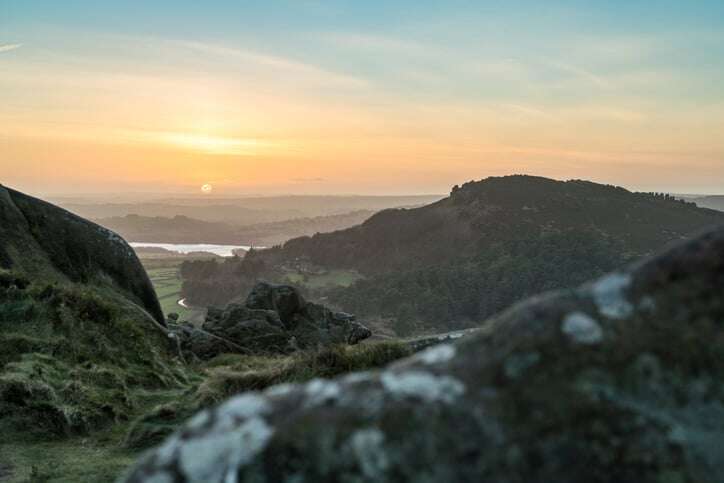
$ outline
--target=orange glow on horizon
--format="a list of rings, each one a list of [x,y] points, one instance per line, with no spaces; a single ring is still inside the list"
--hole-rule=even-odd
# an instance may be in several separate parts
[[[169,72],[139,63],[132,74],[99,66],[87,72],[55,60],[44,62],[22,62],[23,45],[1,55],[19,54],[11,60],[0,59],[0,87],[5,87],[4,104],[0,114],[0,182],[36,193],[93,190],[157,189],[198,193],[199,186],[213,183],[214,193],[253,192],[352,193],[445,193],[455,184],[492,175],[524,173],[560,178],[583,178],[645,190],[688,189],[705,190],[724,175],[724,104],[688,107],[631,98],[612,91],[612,82],[591,82],[574,71],[567,72],[583,91],[594,89],[605,93],[580,102],[544,98],[524,100],[452,98],[430,89],[428,96],[417,98],[310,66],[228,49],[163,42],[157,46],[167,60],[191,48],[217,60],[213,71],[201,74],[181,62]],[[228,71],[229,64],[244,72]]]

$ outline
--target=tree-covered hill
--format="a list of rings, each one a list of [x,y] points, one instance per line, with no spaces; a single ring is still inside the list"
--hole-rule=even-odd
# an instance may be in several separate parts
[[[634,193],[618,187],[577,180],[563,182],[533,176],[507,176],[491,178],[454,187],[449,197],[421,208],[384,210],[357,226],[344,230],[290,240],[281,247],[251,253],[246,260],[213,265],[200,263],[185,270],[188,281],[184,291],[196,303],[222,303],[233,297],[256,278],[274,278],[280,276],[279,268],[301,260],[312,266],[327,269],[348,269],[360,272],[365,277],[351,286],[331,290],[326,295],[343,309],[362,315],[390,318],[399,334],[427,328],[454,328],[475,324],[521,298],[546,290],[572,286],[660,249],[670,242],[685,238],[708,226],[724,223],[724,213],[701,208],[665,195]]]

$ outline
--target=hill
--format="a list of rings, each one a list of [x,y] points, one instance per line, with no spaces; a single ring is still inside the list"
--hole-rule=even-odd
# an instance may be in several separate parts
[[[473,325],[523,297],[547,290],[570,287],[658,250],[670,242],[682,239],[708,226],[724,223],[724,214],[663,195],[632,193],[622,188],[578,180],[564,182],[529,176],[493,177],[454,188],[449,197],[420,208],[383,210],[360,225],[345,230],[289,240],[283,247],[253,252],[242,262],[186,267],[185,295],[195,304],[226,302],[255,278],[282,279],[289,266],[299,266],[301,260],[313,270],[343,269],[358,272],[365,277],[350,286],[326,291],[325,296],[342,308],[362,316],[391,318],[397,332],[403,334],[430,329],[448,329]]]
[[[377,211],[391,207],[418,206],[440,199],[440,195],[402,196],[364,196],[341,195],[337,196],[280,196],[233,198],[205,197],[160,199],[136,202],[120,201],[109,201],[105,198],[76,199],[72,198],[55,198],[58,205],[88,219],[96,219],[121,217],[132,214],[141,214],[145,216],[172,218],[179,215],[207,222],[220,222],[238,226],[282,221],[298,218],[309,218],[347,213],[355,211]]]
[[[154,290],[133,249],[117,234],[48,203],[0,186],[0,433],[0,481],[109,482],[144,449],[170,432],[190,413],[239,390],[288,381],[298,381],[375,367],[410,353],[406,345],[393,343],[346,347],[336,345],[319,350],[251,357],[247,354],[221,354],[208,362],[185,358],[182,334],[190,331],[198,340],[200,331],[163,319]],[[363,338],[348,314],[335,314],[320,305],[304,302],[296,311],[276,318],[311,325],[319,321],[319,333],[353,342]],[[239,316],[238,310],[218,314],[216,328],[233,331],[249,329],[249,320]],[[246,313],[277,313],[259,308]],[[272,296],[272,307],[281,302]]]
[[[48,203],[0,186],[0,427],[8,440],[17,442],[36,433],[44,437],[82,433],[127,417],[136,409],[148,391],[179,386],[184,378],[173,362],[162,313],[154,291],[144,270],[130,246],[116,234]]]
[[[301,481],[415,482],[426,481],[475,482],[718,483],[724,481],[724,395],[720,387],[724,372],[724,293],[724,227],[679,245],[660,255],[574,289],[542,295],[518,305],[485,322],[478,332],[453,344],[443,344],[377,371],[368,371],[328,380],[317,380],[236,395],[215,408],[197,414],[127,473],[122,482],[177,481],[196,483],[222,480],[230,474],[236,482]]]
[[[238,244],[260,246],[273,246],[284,242],[292,238],[351,227],[362,222],[374,213],[373,211],[361,210],[343,214],[296,218],[280,221],[239,226],[221,222],[210,222],[179,215],[172,217],[152,217],[133,214],[124,216],[96,219],[97,223],[121,234],[125,238],[134,241],[166,243],[205,243],[234,245]]]

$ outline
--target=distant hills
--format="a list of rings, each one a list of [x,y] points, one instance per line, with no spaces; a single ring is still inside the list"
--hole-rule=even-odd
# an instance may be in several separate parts
[[[399,196],[287,196],[236,198],[174,198],[140,202],[102,202],[97,200],[57,199],[58,205],[87,219],[100,219],[118,217],[135,214],[150,217],[159,217],[172,218],[176,216],[182,216],[208,222],[220,222],[238,226],[284,221],[296,218],[311,218],[332,215],[338,215],[358,211],[377,211],[393,207],[419,206],[441,199],[441,195]]]
[[[103,218],[94,220],[98,223],[121,234],[124,238],[135,241],[166,243],[205,243],[234,245],[273,246],[296,237],[312,235],[319,232],[327,232],[350,227],[360,223],[375,213],[366,209],[343,214],[297,218],[287,220],[238,226],[227,223],[204,221],[179,215],[172,217],[157,217],[141,216],[133,214],[120,217]]]
[[[232,287],[244,287],[255,278],[281,279],[291,266],[309,265],[299,271],[337,269],[354,270],[365,277],[352,285],[324,291],[330,300],[344,309],[364,316],[389,318],[399,334],[429,329],[457,328],[475,324],[523,297],[551,289],[570,287],[660,249],[670,242],[682,239],[708,226],[724,223],[724,213],[702,208],[666,195],[632,193],[622,188],[578,180],[564,182],[529,176],[507,176],[491,178],[454,187],[449,197],[420,208],[383,210],[357,226],[344,230],[289,240],[283,247],[254,252],[236,266],[203,267],[203,262],[185,270],[190,282],[185,285],[186,294],[196,303],[219,302],[220,294],[232,297]]]
[[[724,211],[724,195],[706,195],[708,196],[685,197],[684,199],[687,201],[696,203],[698,206],[717,210]]]

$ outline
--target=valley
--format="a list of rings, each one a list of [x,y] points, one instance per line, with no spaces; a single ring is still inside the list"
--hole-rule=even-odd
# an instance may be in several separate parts
[[[724,222],[724,212],[706,209],[670,196],[630,192],[621,188],[576,180],[563,182],[532,176],[511,176],[474,181],[453,189],[449,197],[423,207],[385,210],[348,229],[292,239],[280,246],[251,252],[245,257],[220,264],[210,260],[184,264],[182,270],[184,295],[195,305],[222,305],[238,298],[259,278],[276,281],[302,281],[304,292],[363,318],[386,319],[392,332],[404,337],[470,327],[523,298],[549,290],[567,288],[641,258],[708,227]],[[337,281],[327,274],[353,273],[355,277]]]
[[[4,224],[0,254],[0,343],[4,348],[0,377],[0,427],[9,438],[0,445],[1,481],[110,481],[128,469],[143,451],[161,442],[196,412],[204,411],[244,391],[274,391],[278,384],[304,384],[306,394],[337,383],[320,380],[384,367],[397,360],[434,362],[457,348],[484,341],[498,321],[484,319],[484,312],[472,312],[462,319],[450,319],[450,307],[465,307],[471,297],[491,311],[514,303],[530,291],[570,287],[593,276],[635,262],[723,222],[724,213],[699,209],[695,205],[600,185],[556,182],[542,178],[488,179],[453,189],[453,196],[425,207],[387,210],[347,230],[294,239],[274,248],[212,253],[189,248],[177,253],[160,246],[132,247],[111,231],[20,193],[7,191],[0,212],[15,224]],[[526,184],[525,195],[499,199],[498,189],[510,194],[518,183]],[[530,363],[523,361],[505,367],[504,373],[513,378]],[[473,281],[494,280],[499,292],[474,284],[472,293],[464,288]],[[619,204],[614,218],[595,213],[601,205]],[[68,238],[43,238],[45,233],[68,233]],[[399,305],[418,317],[407,320]],[[506,286],[506,280],[519,280],[518,288]],[[32,432],[21,429],[34,420]],[[203,302],[213,293],[215,304]]]
[[[0,483],[724,483],[724,1],[348,1],[4,1],[0,2]]]

